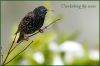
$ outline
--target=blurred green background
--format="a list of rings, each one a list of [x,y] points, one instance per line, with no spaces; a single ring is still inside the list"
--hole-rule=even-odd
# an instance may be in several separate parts
[[[12,58],[27,45],[33,40],[34,41],[30,47],[21,54],[8,64],[9,65],[49,65],[90,65],[99,64],[99,1],[2,1],[1,4],[1,37],[2,53],[4,57],[5,57],[8,50],[14,37],[14,33],[16,32],[18,25],[23,17],[29,12],[33,10],[35,8],[39,6],[43,5],[49,9],[52,10],[54,10],[54,12],[50,11],[47,13],[44,26],[48,25],[48,24],[57,19],[60,18],[61,20],[49,27],[43,32],[45,33],[40,33],[30,38],[30,40],[24,42],[14,50],[11,54],[8,59],[9,60]],[[87,8],[83,9],[73,8],[66,8],[61,5],[66,4],[68,5],[73,4],[79,5],[83,4],[88,5],[94,5],[97,7],[93,8]]]

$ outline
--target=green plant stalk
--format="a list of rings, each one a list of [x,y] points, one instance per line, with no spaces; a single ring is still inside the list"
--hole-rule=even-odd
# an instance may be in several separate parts
[[[15,56],[10,60],[3,65],[5,65],[12,61],[14,59],[27,49],[33,42],[33,41],[29,44],[21,51]]]
[[[10,49],[8,51],[7,55],[2,64],[4,66],[7,59],[11,52],[10,51],[12,48],[16,39],[17,34],[16,34],[11,46],[10,45]]]

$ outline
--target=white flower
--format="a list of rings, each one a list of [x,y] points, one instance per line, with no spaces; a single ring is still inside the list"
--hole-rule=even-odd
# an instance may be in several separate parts
[[[58,52],[59,46],[58,48],[58,44],[55,42],[50,42],[48,46],[49,50],[53,52]]]
[[[83,58],[84,54],[84,50],[81,44],[77,42],[73,41],[64,41],[66,42],[62,43],[60,47],[59,46],[59,50],[62,52],[65,52],[65,54],[64,58],[65,62],[69,63],[70,65],[74,60],[76,58]]]
[[[24,65],[29,65],[29,63],[27,59],[22,59],[21,63],[19,64]]]
[[[60,56],[59,55],[55,55],[53,59],[53,65],[64,65],[64,64]]]
[[[35,61],[40,64],[44,63],[45,60],[43,54],[41,52],[37,52],[32,55],[34,56],[32,56]]]
[[[89,51],[89,58],[92,60],[99,60],[99,51],[97,50],[93,50],[95,49]]]

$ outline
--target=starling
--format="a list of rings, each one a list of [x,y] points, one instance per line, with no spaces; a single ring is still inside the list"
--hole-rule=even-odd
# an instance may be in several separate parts
[[[14,34],[20,33],[19,36],[18,41],[17,39],[17,43],[18,43],[24,40],[28,40],[27,34],[28,35],[29,34],[33,34],[35,31],[40,30],[38,31],[42,32],[41,27],[43,26],[45,18],[45,16],[47,12],[48,11],[46,7],[42,6],[40,6],[36,8],[32,11],[27,14],[21,21],[19,25],[16,33]]]

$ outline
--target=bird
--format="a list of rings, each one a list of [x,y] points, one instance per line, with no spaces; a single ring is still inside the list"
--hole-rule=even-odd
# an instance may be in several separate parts
[[[19,43],[23,41],[23,40],[27,40],[27,42],[29,38],[28,35],[31,34],[32,34],[37,31],[42,32],[44,31],[40,28],[43,26],[44,22],[48,9],[44,6],[40,6],[36,8],[32,11],[26,14],[24,18],[23,18],[18,26],[18,28],[15,34],[17,35],[19,32],[19,36],[18,39],[16,43]]]

